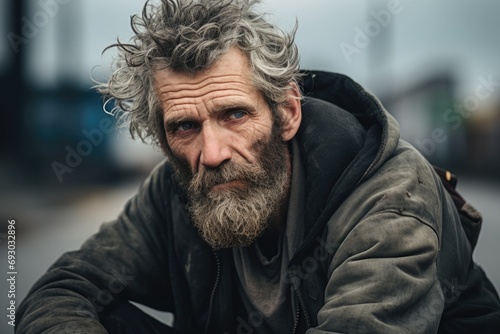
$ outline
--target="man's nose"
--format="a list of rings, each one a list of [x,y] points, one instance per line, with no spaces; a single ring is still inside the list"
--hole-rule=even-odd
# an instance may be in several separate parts
[[[231,152],[229,144],[229,138],[224,135],[223,131],[214,128],[210,126],[205,126],[202,131],[203,135],[202,138],[203,142],[201,151],[200,162],[204,167],[213,168],[217,167],[224,162],[231,159]]]

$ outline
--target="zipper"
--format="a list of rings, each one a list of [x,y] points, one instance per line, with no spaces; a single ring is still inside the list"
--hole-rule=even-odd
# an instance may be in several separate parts
[[[300,303],[298,297],[296,300],[296,317],[293,329],[292,334],[296,334],[300,318]]]
[[[303,309],[304,316],[306,320],[306,328],[310,328],[311,326],[310,318],[306,308],[304,307],[302,307]],[[301,293],[300,293],[298,289],[296,292],[297,293],[299,305],[305,305],[304,301],[303,301]]]
[[[302,296],[299,290],[299,288],[292,283],[292,284],[296,299],[296,317],[293,329],[293,334],[296,334],[299,326],[300,319],[301,313],[301,309],[303,309],[303,313],[306,321],[306,328],[310,328],[311,327],[311,323],[309,315],[306,308],[304,306],[305,304],[302,298]]]
[[[220,271],[221,271],[219,258],[217,254],[218,253],[214,251],[214,255],[216,260],[217,269],[216,278],[212,291],[210,299],[209,308],[206,325],[205,330],[205,334],[208,334],[208,331],[213,311],[213,307],[215,296],[216,291],[219,283],[220,277]]]

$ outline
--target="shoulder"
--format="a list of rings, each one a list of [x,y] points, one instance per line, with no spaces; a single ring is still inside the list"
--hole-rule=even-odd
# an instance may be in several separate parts
[[[337,219],[345,219],[349,226],[344,227],[348,229],[352,228],[362,220],[368,217],[382,213],[392,213],[398,216],[404,216],[415,219],[431,228],[439,238],[442,222],[442,207],[443,189],[440,180],[427,160],[414,148],[404,141],[400,140],[393,153],[371,175],[355,188],[351,194],[347,197],[335,215]]]
[[[183,193],[175,180],[174,173],[169,162],[165,159],[153,168],[153,169],[147,177],[142,183],[137,193],[129,202],[129,209],[134,209],[133,211],[146,213],[150,215],[156,214],[161,215],[163,220],[165,215],[169,215],[169,212],[183,206],[184,201],[184,197]]]
[[[380,167],[374,174],[359,187],[359,191],[366,194],[367,198],[372,197],[374,192],[383,196],[377,202],[371,210],[379,211],[384,210],[391,210],[400,214],[412,216],[433,228],[437,232],[439,228],[441,216],[442,188],[441,182],[430,164],[413,146],[402,140],[400,140],[393,153]]]
[[[170,164],[167,159],[164,159],[153,168],[145,181],[146,182],[162,181],[165,182],[169,183],[171,182],[171,178],[173,174]]]
[[[147,188],[151,192],[164,194],[173,192],[177,193],[181,191],[175,180],[174,173],[168,160],[164,159],[154,167],[150,173],[144,181],[141,188]]]

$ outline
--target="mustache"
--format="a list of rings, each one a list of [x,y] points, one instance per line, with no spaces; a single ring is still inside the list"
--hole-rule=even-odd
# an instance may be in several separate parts
[[[239,164],[231,161],[227,161],[215,168],[201,168],[192,178],[189,184],[189,192],[194,193],[206,193],[214,186],[220,184],[230,182],[236,180],[244,180],[250,185],[262,184],[262,181],[265,176],[265,171],[260,164],[239,163]]]

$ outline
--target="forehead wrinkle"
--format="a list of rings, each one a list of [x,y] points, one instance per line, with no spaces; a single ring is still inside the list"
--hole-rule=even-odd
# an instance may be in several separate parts
[[[255,91],[252,87],[239,81],[227,81],[223,82],[214,83],[200,87],[183,85],[186,86],[182,89],[171,90],[166,87],[164,89],[160,89],[159,93],[161,99],[166,100],[176,99],[181,98],[202,98],[207,95],[213,92],[221,91],[226,92],[234,91],[238,91],[242,93],[249,93]]]
[[[211,76],[202,80],[193,82],[171,83],[167,82],[162,84],[157,79],[157,84],[160,84],[159,87],[160,92],[165,89],[167,89],[172,92],[176,92],[184,90],[192,90],[201,89],[206,87],[212,84],[224,84],[239,83],[245,85],[250,85],[244,78],[242,75],[219,75],[217,76]],[[175,87],[179,89],[170,89],[171,87]]]
[[[190,89],[175,91],[176,92],[169,91],[165,91],[160,93],[160,99],[165,101],[174,100],[179,100],[192,98],[196,98],[205,99],[209,96],[213,94],[217,94],[218,92],[222,92],[225,94],[231,94],[231,92],[238,92],[244,94],[251,93],[246,86],[241,84],[238,82],[234,82],[229,87],[229,83],[219,87],[207,87],[200,89]]]
[[[202,104],[206,105],[211,104],[216,100],[227,100],[229,103],[220,102],[215,105],[236,104],[242,104],[240,103],[248,104],[251,98],[246,90],[235,87],[228,89],[224,87],[217,89],[212,89],[207,92],[198,92],[195,94],[186,95],[184,94],[180,97],[174,97],[170,96],[166,93],[162,94],[161,99],[165,112],[177,106],[184,106],[182,107],[192,106],[195,108]]]

